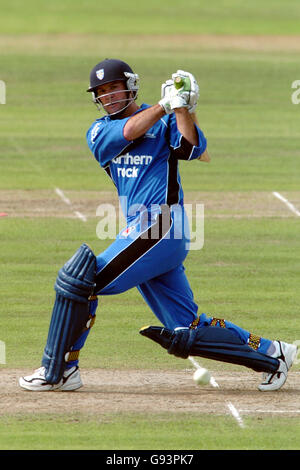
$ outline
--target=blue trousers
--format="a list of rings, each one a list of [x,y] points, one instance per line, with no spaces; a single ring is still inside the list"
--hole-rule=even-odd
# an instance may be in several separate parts
[[[180,208],[177,212],[164,215],[165,219],[145,221],[144,226],[140,219],[134,220],[125,230],[121,231],[114,242],[102,253],[97,258],[97,288],[95,294],[100,295],[109,295],[118,294],[132,288],[137,287],[142,296],[163,325],[171,329],[181,326],[187,326],[195,320],[198,308],[193,299],[193,295],[182,264],[188,253],[189,247],[189,239],[188,222]]]
[[[265,354],[272,341],[263,338],[259,338],[247,331],[230,322],[207,316],[203,314],[198,318],[198,305],[195,303],[193,293],[185,273],[183,263],[189,251],[189,236],[188,221],[181,207],[170,212],[168,211],[146,217],[141,216],[131,222],[125,229],[120,232],[113,243],[103,252],[97,256],[97,276],[95,293],[97,296],[118,294],[136,287],[149,307],[163,325],[172,330],[178,327],[189,327],[194,324],[198,327],[211,325],[229,328],[246,343],[254,338],[258,351]],[[82,349],[89,330],[74,344],[74,349]],[[97,308],[98,300],[93,300],[90,304],[90,314],[94,316]],[[72,361],[69,366],[75,365],[78,361]]]

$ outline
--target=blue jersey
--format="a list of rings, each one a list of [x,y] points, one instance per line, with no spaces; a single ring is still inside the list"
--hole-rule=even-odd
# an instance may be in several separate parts
[[[206,140],[201,130],[196,126],[198,134],[198,146],[191,145],[181,134],[177,128],[175,114],[170,114],[163,117],[159,120],[141,137],[133,141],[126,140],[123,134],[123,128],[130,117],[123,119],[112,119],[107,115],[95,121],[87,132],[87,141],[90,149],[98,162],[106,171],[116,186],[125,217],[130,220],[130,216],[126,210],[131,207],[144,207],[148,209],[156,205],[166,204],[170,205],[177,204],[183,205],[183,192],[178,167],[178,160],[191,160],[199,157],[206,150]],[[141,112],[150,105],[143,104],[137,112]],[[126,209],[123,205],[126,200]]]

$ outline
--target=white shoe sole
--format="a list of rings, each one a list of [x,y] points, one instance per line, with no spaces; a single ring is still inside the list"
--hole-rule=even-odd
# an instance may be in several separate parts
[[[24,377],[19,378],[19,383],[20,387],[26,390],[33,391],[41,392],[48,391],[53,391],[58,389],[61,385],[60,383],[58,384],[50,384],[46,382],[44,383],[46,384],[38,384],[33,382],[37,382],[33,380],[29,381]]]
[[[68,381],[61,385],[57,390],[58,391],[73,391],[77,390],[83,386],[83,384],[79,378],[79,382],[78,380],[71,382]]]
[[[23,377],[19,378],[19,383],[20,387],[26,390],[31,391],[41,392],[48,391],[75,391],[83,386],[80,376],[80,374],[77,367],[69,376],[65,377],[57,384],[51,384],[49,383],[41,377],[35,377],[31,376]]]
[[[276,372],[273,374],[266,374],[266,378],[271,376],[271,379],[265,382],[262,382],[258,387],[259,390],[264,392],[271,391],[275,391],[280,389],[285,383],[287,379],[288,372],[292,365],[297,355],[297,351],[298,349],[296,345],[289,345],[288,350],[284,355],[284,362],[280,359],[282,371]],[[273,378],[277,374],[279,374],[278,378],[272,382]],[[283,369],[287,369],[284,371]]]

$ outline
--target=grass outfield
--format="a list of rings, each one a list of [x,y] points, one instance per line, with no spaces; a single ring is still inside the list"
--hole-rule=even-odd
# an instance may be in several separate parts
[[[0,364],[0,374],[12,370],[30,370],[38,366],[47,333],[54,295],[53,286],[57,271],[84,240],[98,253],[109,244],[109,240],[98,240],[96,208],[102,202],[115,202],[112,184],[89,152],[85,139],[86,130],[98,115],[86,92],[90,69],[105,56],[123,57],[141,76],[141,92],[138,102],[156,103],[159,99],[161,83],[179,68],[190,70],[199,80],[201,95],[197,116],[207,137],[212,161],[209,165],[196,162],[181,164],[181,173],[187,202],[200,202],[205,204],[205,240],[203,250],[191,251],[185,265],[200,311],[230,320],[257,334],[289,341],[299,340],[299,272],[300,264],[299,217],[273,195],[274,190],[280,192],[300,210],[300,174],[299,107],[291,103],[291,83],[299,77],[299,40],[279,36],[298,33],[300,7],[297,1],[255,1],[242,8],[233,0],[211,4],[190,0],[189,5],[172,2],[144,4],[112,2],[117,10],[91,0],[89,10],[78,1],[51,2],[41,10],[33,0],[26,2],[26,13],[19,14],[20,2],[13,0],[1,8],[0,29],[0,77],[7,85],[7,105],[0,105],[0,212],[7,211],[8,217],[0,217],[1,292],[0,339],[6,346],[6,364]],[[39,405],[45,398],[38,396],[35,414],[26,412],[30,395],[11,387],[16,402],[25,404],[21,413],[8,408],[9,392],[2,391],[0,405],[0,449],[213,449],[299,449],[299,363],[292,368],[296,374],[281,393],[257,396],[252,382],[243,390],[238,388],[239,381],[224,386],[224,401],[232,397],[237,408],[247,410],[247,399],[264,403],[243,414],[244,430],[216,401],[215,412],[187,412],[170,404],[168,412],[125,412],[129,391],[120,392],[119,401],[124,400],[124,413],[95,410],[93,416],[84,414],[94,394],[101,403],[101,393],[86,392],[86,405],[80,414],[72,408],[83,394],[69,394],[70,403],[64,412],[39,412]],[[191,366],[168,355],[160,348],[138,334],[141,325],[158,323],[137,292],[132,290],[122,295],[102,298],[96,322],[81,356],[82,370],[113,370],[182,371]],[[234,366],[202,360],[217,373],[245,372]],[[200,389],[199,406],[213,405],[214,394]],[[54,191],[58,186],[73,204],[67,206]],[[187,395],[187,406],[198,399],[192,388]],[[73,214],[78,209],[88,217],[86,223]],[[285,413],[280,404],[281,400],[291,404]],[[169,4],[173,7],[165,22]],[[144,392],[136,397],[138,406]],[[165,390],[165,400],[173,397]],[[174,393],[180,392],[174,383]]]
[[[4,33],[24,33],[41,32],[45,33],[70,32],[87,33],[94,32],[108,34],[112,32],[150,34],[176,32],[185,34],[194,31],[198,33],[253,34],[299,34],[300,7],[297,0],[288,0],[284,2],[280,0],[253,0],[251,4],[243,5],[237,0],[216,0],[212,3],[208,3],[203,0],[189,0],[184,3],[179,0],[166,0],[162,3],[158,0],[137,3],[133,0],[128,0],[125,4],[119,0],[112,0],[108,3],[99,2],[95,0],[90,0],[86,3],[69,0],[60,1],[54,0],[50,3],[42,6],[40,0],[29,0],[26,4],[26,14],[19,14],[23,4],[20,0],[13,0],[3,6],[1,10],[0,30]]]
[[[91,418],[78,414],[68,414],[63,417],[58,417],[50,415],[33,417],[23,416],[14,419],[8,418],[0,419],[0,431],[1,449],[6,450],[16,449],[23,450],[33,449],[38,450],[93,450],[97,449],[106,450],[168,450],[172,449],[181,450],[253,450],[282,450],[294,450],[299,448],[299,420],[295,418],[286,418],[268,417],[261,420],[256,417],[250,417],[246,419],[247,428],[240,431],[230,417],[218,416],[216,429],[216,418],[208,415],[189,416],[185,414],[173,416],[169,414],[153,416],[129,415],[125,413],[119,415],[104,415],[99,419]]]

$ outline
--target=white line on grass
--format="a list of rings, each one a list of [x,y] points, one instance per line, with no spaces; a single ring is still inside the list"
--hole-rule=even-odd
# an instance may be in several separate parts
[[[74,211],[75,215],[80,219],[85,222],[87,221],[87,220],[86,216],[82,214],[82,213],[78,211]]]
[[[62,190],[56,187],[55,190],[56,193],[66,204],[71,206],[71,202],[65,195]]]
[[[252,409],[254,410],[246,409],[241,409],[240,411],[243,413],[250,413],[248,414],[255,413],[267,413],[271,414],[275,413],[280,414],[287,414],[291,413],[293,414],[300,413],[300,410],[281,410],[275,409],[277,410],[271,409],[273,410],[267,409]]]
[[[62,201],[71,207],[72,205],[71,201],[66,197],[64,193],[61,189],[56,187],[55,190],[56,194],[62,199]],[[76,216],[77,217],[81,220],[85,222],[87,221],[87,219],[85,215],[78,211],[73,211]]]
[[[271,193],[277,198],[286,204],[286,205],[295,215],[300,216],[300,213],[292,203],[287,199],[279,193],[275,191]]]
[[[244,423],[238,411],[234,405],[230,401],[226,401],[226,404],[230,412],[235,419],[237,423],[241,428],[245,427]],[[187,357],[196,369],[197,369],[201,368],[200,364],[191,356]],[[220,388],[218,383],[216,381],[213,376],[211,376],[210,381],[210,385],[214,387],[215,388]]]

